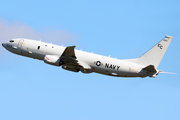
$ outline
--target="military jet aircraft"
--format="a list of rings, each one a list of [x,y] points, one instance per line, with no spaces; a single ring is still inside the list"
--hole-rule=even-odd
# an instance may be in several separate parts
[[[75,72],[79,72],[80,71],[84,73],[90,73],[94,72],[106,75],[120,77],[148,77],[146,76],[152,77],[156,77],[160,72],[164,72],[162,70],[158,70],[157,68],[167,49],[173,37],[169,36],[164,36],[166,37],[162,40],[152,48],[143,55],[141,57],[134,59],[128,59],[122,60],[104,56],[92,53],[85,52],[80,50],[75,50],[75,46],[71,46],[65,47],[47,43],[39,41],[21,38],[17,39],[13,39],[7,42],[3,43],[1,45],[9,51],[16,54],[24,56],[41,60],[48,64],[56,66],[62,66],[63,69]]]

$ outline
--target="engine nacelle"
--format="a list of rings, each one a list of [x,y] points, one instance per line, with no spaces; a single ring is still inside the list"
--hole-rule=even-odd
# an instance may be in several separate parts
[[[79,69],[73,66],[68,66],[62,65],[62,68],[69,71],[75,72],[79,72]]]
[[[84,73],[92,73],[91,69],[82,69],[81,72]]]
[[[61,66],[60,59],[60,57],[55,55],[46,55],[44,58],[44,62],[51,65],[57,66]]]

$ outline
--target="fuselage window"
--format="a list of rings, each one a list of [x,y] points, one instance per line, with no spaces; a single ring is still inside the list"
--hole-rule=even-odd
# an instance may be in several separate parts
[[[48,46],[46,45],[45,45],[46,47]]]
[[[40,47],[39,45],[37,49],[38,49],[39,51]]]
[[[54,46],[51,47],[54,48]]]

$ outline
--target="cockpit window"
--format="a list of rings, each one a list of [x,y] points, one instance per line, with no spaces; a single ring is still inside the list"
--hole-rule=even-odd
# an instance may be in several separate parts
[[[9,42],[14,42],[14,40],[10,40]]]

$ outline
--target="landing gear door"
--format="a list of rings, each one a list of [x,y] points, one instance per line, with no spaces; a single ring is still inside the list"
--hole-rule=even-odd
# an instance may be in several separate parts
[[[22,38],[20,41],[19,39],[18,48],[21,48],[24,41]]]

